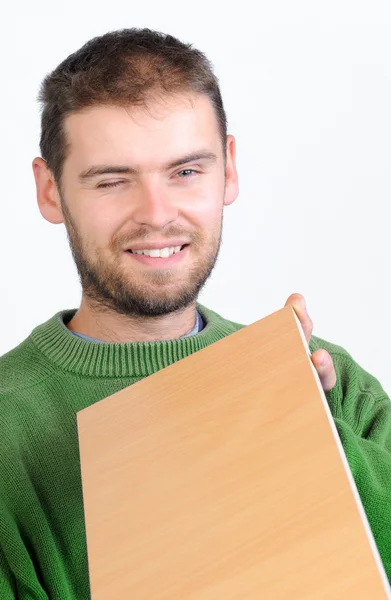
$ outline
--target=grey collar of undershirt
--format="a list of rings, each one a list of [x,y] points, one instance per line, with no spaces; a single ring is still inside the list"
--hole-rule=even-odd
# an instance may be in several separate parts
[[[200,311],[197,311],[195,327],[187,334],[183,336],[182,335],[179,339],[185,338],[196,334],[203,330],[204,324],[203,320],[199,312]],[[71,333],[78,337],[86,340],[89,341],[101,343],[104,343],[103,340],[96,339],[77,332],[73,331]]]

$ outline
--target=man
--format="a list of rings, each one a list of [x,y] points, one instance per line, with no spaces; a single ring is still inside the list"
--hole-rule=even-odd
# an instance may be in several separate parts
[[[39,208],[44,218],[53,223],[65,223],[83,289],[80,309],[63,311],[36,328],[22,344],[0,359],[0,464],[0,599],[69,600],[89,598],[89,587],[76,422],[76,412],[241,328],[197,303],[198,295],[214,267],[220,246],[223,209],[234,201],[238,193],[234,138],[226,133],[226,119],[217,81],[204,54],[172,37],[147,30],[123,30],[95,38],[65,60],[43,82],[40,94],[42,113],[41,157],[33,161]],[[319,374],[387,572],[391,576],[391,537],[387,534],[391,517],[391,403],[377,380],[359,367],[344,349],[312,336],[312,325],[302,297],[294,293],[286,302],[293,305],[310,343],[313,362]]]

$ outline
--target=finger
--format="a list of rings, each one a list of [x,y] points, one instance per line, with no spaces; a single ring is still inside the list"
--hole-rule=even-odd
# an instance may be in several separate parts
[[[335,369],[332,358],[328,352],[324,350],[318,350],[313,353],[311,358],[319,376],[324,391],[329,391],[336,385],[337,379]]]
[[[292,306],[301,324],[307,343],[309,343],[312,335],[313,327],[313,323],[308,314],[307,311],[305,299],[301,294],[296,293],[289,296],[285,306],[290,305]]]

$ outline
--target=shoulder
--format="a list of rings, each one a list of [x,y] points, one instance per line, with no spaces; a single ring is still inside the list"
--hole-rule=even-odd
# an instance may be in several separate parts
[[[51,364],[36,346],[31,335],[23,341],[23,342],[7,353],[0,357],[0,398],[17,391],[34,385],[52,374],[54,368]]]

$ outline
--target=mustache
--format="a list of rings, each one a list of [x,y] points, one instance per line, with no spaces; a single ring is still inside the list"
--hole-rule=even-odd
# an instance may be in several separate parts
[[[178,228],[177,226],[166,227],[166,230],[159,230],[153,231],[149,228],[140,228],[131,233],[126,232],[116,235],[110,244],[110,249],[114,251],[122,250],[125,247],[131,247],[132,244],[138,244],[142,242],[147,242],[162,238],[165,240],[170,241],[170,239],[183,238],[187,240],[192,244],[196,246],[201,246],[201,237],[199,233],[194,231],[190,232],[182,228]]]

